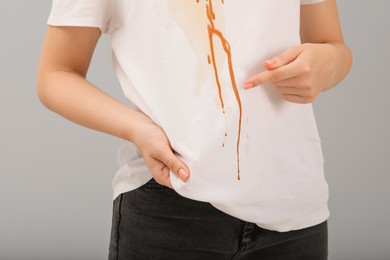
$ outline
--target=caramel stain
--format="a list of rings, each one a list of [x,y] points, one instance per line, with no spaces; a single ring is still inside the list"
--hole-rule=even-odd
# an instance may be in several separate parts
[[[235,78],[232,59],[232,54],[230,45],[228,41],[223,34],[215,25],[216,16],[213,7],[213,0],[206,0],[206,12],[209,23],[207,27],[209,36],[210,49],[211,55],[211,60],[214,70],[215,74],[215,78],[218,89],[221,107],[225,115],[225,109],[218,69],[216,61],[215,52],[214,37],[217,37],[220,41],[225,52],[227,56],[227,60],[228,64],[231,83],[236,99],[239,109],[239,113],[238,128],[236,148],[237,160],[237,179],[240,180],[240,152],[239,154],[242,119],[242,106],[240,97]],[[221,0],[222,4],[224,4],[224,0]],[[196,0],[198,4],[200,0]],[[225,138],[227,134],[225,131]]]
[[[228,90],[221,85],[219,69],[227,62],[230,78],[230,83],[236,98],[237,104],[239,108],[239,114],[236,146],[237,168],[237,179],[240,180],[240,143],[242,119],[242,106],[240,97],[235,78],[233,66],[231,47],[224,35],[223,29],[224,17],[220,7],[216,12],[213,4],[214,0],[193,0],[192,2],[188,0],[167,0],[168,7],[176,20],[183,28],[187,36],[199,59],[195,69],[196,73],[195,77],[197,82],[194,94],[199,95],[201,84],[205,81],[208,69],[204,64],[206,58],[208,66],[212,66],[218,91],[219,101],[225,120],[225,128],[226,130],[226,114],[224,98],[222,92]],[[225,129],[222,147],[224,147],[227,134]],[[217,8],[224,4],[224,0],[217,0],[222,4],[216,4]],[[223,48],[218,48],[215,44],[219,42]]]

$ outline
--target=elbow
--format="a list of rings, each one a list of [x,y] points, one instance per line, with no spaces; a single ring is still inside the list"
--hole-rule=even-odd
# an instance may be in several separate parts
[[[47,90],[46,83],[47,81],[45,76],[43,75],[38,75],[37,79],[36,80],[36,95],[38,98],[38,99],[45,107],[50,109],[49,106],[49,104],[47,96]]]
[[[338,50],[336,54],[337,54],[338,60],[338,78],[339,78],[337,82],[338,83],[345,79],[348,75],[349,74],[352,67],[352,63],[353,57],[352,52],[348,45],[343,42],[337,42],[335,43],[334,43]]]
[[[353,61],[353,55],[351,49],[344,43],[342,43],[343,49],[343,56],[342,54],[343,59],[344,67],[343,65],[345,72],[345,76],[349,73],[352,67]]]
[[[58,95],[58,90],[56,90],[57,81],[56,76],[57,78],[57,73],[55,72],[50,72],[46,73],[39,73],[36,80],[36,95],[41,103],[43,105],[50,110],[53,110],[55,105],[56,95]]]
[[[346,47],[347,51],[347,55],[349,64],[348,72],[349,72],[352,66],[353,62],[353,54],[351,50],[347,45]]]

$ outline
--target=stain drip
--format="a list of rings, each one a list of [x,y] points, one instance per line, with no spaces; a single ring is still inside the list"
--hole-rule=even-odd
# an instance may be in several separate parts
[[[216,37],[221,43],[225,53],[226,53],[231,83],[236,99],[239,109],[239,113],[238,128],[236,149],[237,159],[237,179],[240,180],[240,140],[241,135],[242,115],[242,106],[240,97],[235,78],[232,59],[232,55],[230,45],[228,41],[223,34],[215,25],[216,16],[214,12],[213,5],[213,0],[206,0],[206,12],[208,20],[208,26],[207,24],[209,38],[210,48],[211,54],[207,57],[209,64],[212,64],[214,69],[215,74],[215,78],[218,89],[221,106],[223,112],[226,118],[226,113],[223,99],[219,73],[216,60],[214,41]],[[224,0],[221,0],[222,4],[224,4]],[[225,137],[228,135],[225,131]],[[199,0],[195,1],[199,4]]]

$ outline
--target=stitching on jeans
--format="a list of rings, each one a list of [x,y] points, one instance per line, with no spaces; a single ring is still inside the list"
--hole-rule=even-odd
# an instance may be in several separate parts
[[[231,259],[232,260],[238,259],[241,255],[244,249],[243,244],[244,233],[246,224],[246,221],[240,220],[240,228],[241,228],[240,232],[239,243],[237,251],[234,254]]]
[[[121,214],[122,202],[123,194],[120,194],[118,203],[117,216],[118,219],[117,220],[116,231],[117,229],[116,243],[115,256],[115,260],[118,260],[119,252],[119,237],[120,235],[119,228],[121,220]]]
[[[244,254],[248,247],[250,247],[258,238],[259,237],[255,235],[256,224],[250,222],[244,221],[242,221],[242,229],[241,234],[239,247],[236,253],[233,255],[232,260],[238,259]]]

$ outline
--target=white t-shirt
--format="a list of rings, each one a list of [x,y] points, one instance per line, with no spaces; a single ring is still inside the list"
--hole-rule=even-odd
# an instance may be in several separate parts
[[[110,35],[113,53],[114,67],[125,96],[132,102],[134,108],[148,116],[165,131],[177,156],[187,164],[191,172],[191,178],[185,183],[180,180],[171,172],[171,179],[174,189],[183,196],[196,200],[208,202],[223,212],[270,230],[285,231],[305,228],[325,221],[328,217],[328,187],[324,177],[322,148],[311,104],[298,104],[285,101],[272,85],[265,85],[246,90],[241,87],[247,78],[264,70],[262,63],[290,47],[300,44],[299,28],[300,24],[300,4],[314,4],[322,0],[207,0],[54,0],[48,24],[56,26],[62,25],[99,27],[103,32]],[[152,177],[137,147],[132,142],[124,141],[117,154],[120,167],[113,180],[114,199],[121,193],[135,189],[147,182]]]

